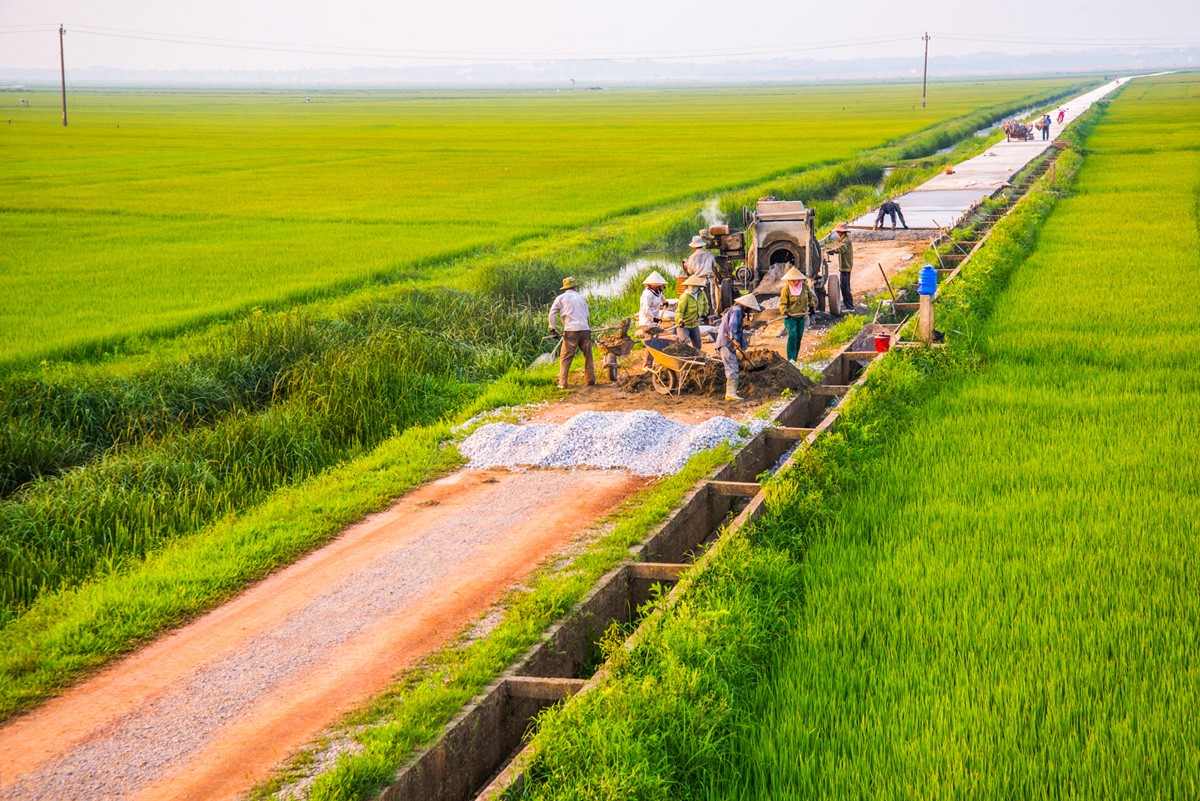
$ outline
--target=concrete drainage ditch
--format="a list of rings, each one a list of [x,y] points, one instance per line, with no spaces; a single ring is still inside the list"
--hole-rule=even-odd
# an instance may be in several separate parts
[[[775,415],[773,424],[748,441],[729,462],[690,491],[672,515],[629,552],[631,558],[601,578],[589,594],[561,621],[549,629],[521,660],[490,685],[449,724],[435,743],[411,759],[381,796],[386,801],[464,801],[475,798],[494,798],[520,777],[519,760],[515,760],[537,715],[544,709],[596,684],[606,669],[595,670],[600,640],[614,623],[627,627],[641,623],[640,613],[657,593],[669,589],[666,604],[670,605],[686,571],[712,547],[722,529],[738,527],[761,515],[763,501],[758,476],[776,467],[783,457],[805,441],[811,442],[837,418],[831,410],[878,353],[858,345],[882,330],[894,335],[896,326],[868,326],[855,342],[843,348],[824,371],[822,381],[807,394],[796,397]],[[638,635],[636,630],[625,646],[630,648]]]

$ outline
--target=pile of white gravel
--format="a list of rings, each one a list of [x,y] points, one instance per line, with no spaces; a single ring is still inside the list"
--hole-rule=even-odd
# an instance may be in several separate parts
[[[656,412],[640,410],[631,412],[583,412],[560,424],[517,425],[506,423],[493,423],[482,426],[458,446],[473,468],[508,467],[600,468],[621,469],[643,476],[663,475],[679,471],[694,453],[715,447],[726,441],[736,446],[769,424],[764,418],[741,423],[725,417],[716,417],[696,425],[676,422]]]

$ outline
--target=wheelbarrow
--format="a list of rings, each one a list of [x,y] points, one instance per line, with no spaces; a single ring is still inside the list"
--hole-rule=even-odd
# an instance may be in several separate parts
[[[704,381],[710,374],[711,367],[717,363],[715,359],[698,352],[696,357],[675,356],[668,353],[664,350],[677,341],[659,338],[651,338],[644,343],[653,360],[648,369],[651,373],[653,386],[661,395],[674,394],[678,397],[689,382],[694,384],[699,391],[704,388]]]
[[[630,322],[627,318],[621,325],[592,330],[593,344],[599,347],[604,354],[603,365],[611,382],[617,382],[620,366],[620,359],[629,355],[635,343],[633,339],[629,338],[627,333]],[[543,341],[555,340],[555,345],[548,354],[544,354],[541,358],[555,361],[559,359],[564,340],[560,334],[554,333],[549,336],[543,337]],[[615,336],[601,338],[597,335],[615,331],[619,333]]]
[[[635,343],[633,339],[628,336],[628,330],[631,321],[627,318],[617,327],[601,329],[596,333],[602,333],[615,330],[619,333],[615,336],[596,339],[596,343],[604,355],[603,364],[610,381],[616,383],[620,367],[620,360],[630,354]]]

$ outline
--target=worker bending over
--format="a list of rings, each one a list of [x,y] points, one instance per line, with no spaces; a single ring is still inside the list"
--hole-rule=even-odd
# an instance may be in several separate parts
[[[561,294],[557,296],[550,307],[548,319],[550,334],[557,337],[557,319],[561,318],[563,327],[561,360],[557,385],[561,389],[567,389],[568,374],[576,351],[581,349],[584,354],[584,372],[586,384],[593,387],[596,383],[594,368],[588,307],[585,297],[576,291],[576,281],[568,276],[563,281]]]
[[[685,290],[679,301],[676,311],[676,334],[679,341],[690,345],[698,350],[701,348],[700,319],[707,314],[704,295],[701,290],[705,283],[704,279],[697,275],[692,275],[684,282]]]
[[[724,366],[726,381],[725,400],[738,401],[743,399],[737,394],[739,379],[738,351],[744,356],[748,345],[744,325],[745,310],[760,311],[761,307],[752,293],[737,297],[732,306],[723,314],[718,330],[716,342],[717,351]]]
[[[784,327],[787,334],[786,353],[788,361],[795,363],[797,360],[808,314],[816,308],[816,299],[812,290],[808,285],[806,276],[793,266],[783,277],[785,283],[781,292],[779,308],[783,318]]]
[[[896,227],[897,215],[904,229],[908,229],[907,225],[900,207],[894,200],[890,199],[883,203],[879,209],[874,225],[875,231],[882,227],[885,216],[890,216],[893,231]]]
[[[842,298],[842,306],[846,309],[853,309],[854,303],[851,291],[851,273],[853,266],[853,251],[851,241],[848,236],[849,230],[845,223],[841,223],[834,229],[839,239],[836,247],[826,251],[828,255],[837,257],[840,275],[840,282]]]
[[[662,331],[661,323],[674,317],[674,313],[665,308],[666,303],[663,294],[667,281],[658,271],[654,271],[642,282],[645,288],[641,294],[638,320],[639,334],[644,341],[652,338]],[[646,352],[645,367],[650,367],[653,362],[653,358],[649,350]]]

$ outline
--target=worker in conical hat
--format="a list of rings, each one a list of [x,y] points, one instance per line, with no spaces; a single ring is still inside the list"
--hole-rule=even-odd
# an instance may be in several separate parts
[[[723,364],[726,380],[725,399],[732,401],[743,400],[738,394],[739,374],[738,353],[744,354],[748,346],[744,323],[745,314],[752,311],[761,311],[761,306],[752,293],[738,297],[722,316],[718,329],[716,341],[717,350]]]
[[[779,308],[783,318],[784,326],[787,335],[786,354],[788,361],[797,362],[801,341],[808,315],[816,308],[816,298],[808,283],[806,276],[793,266],[783,277],[784,285],[781,292]]]
[[[679,341],[690,345],[698,350],[701,348],[700,323],[704,308],[704,297],[701,290],[706,282],[704,278],[693,274],[684,283],[685,290],[679,301],[676,311],[676,333]]]
[[[673,317],[674,313],[665,308],[665,301],[663,294],[667,281],[658,271],[654,271],[642,282],[645,288],[641,294],[638,320],[640,337],[644,340],[652,338],[662,331],[660,323]],[[649,367],[653,361],[651,354],[647,350],[645,366]]]
[[[596,385],[595,379],[588,306],[585,297],[577,291],[574,278],[568,277],[563,280],[561,294],[556,297],[550,308],[548,319],[550,334],[557,337],[557,321],[560,317],[563,325],[562,344],[558,382],[559,389],[566,389],[570,366],[577,350],[583,351],[585,380],[588,386]]]

